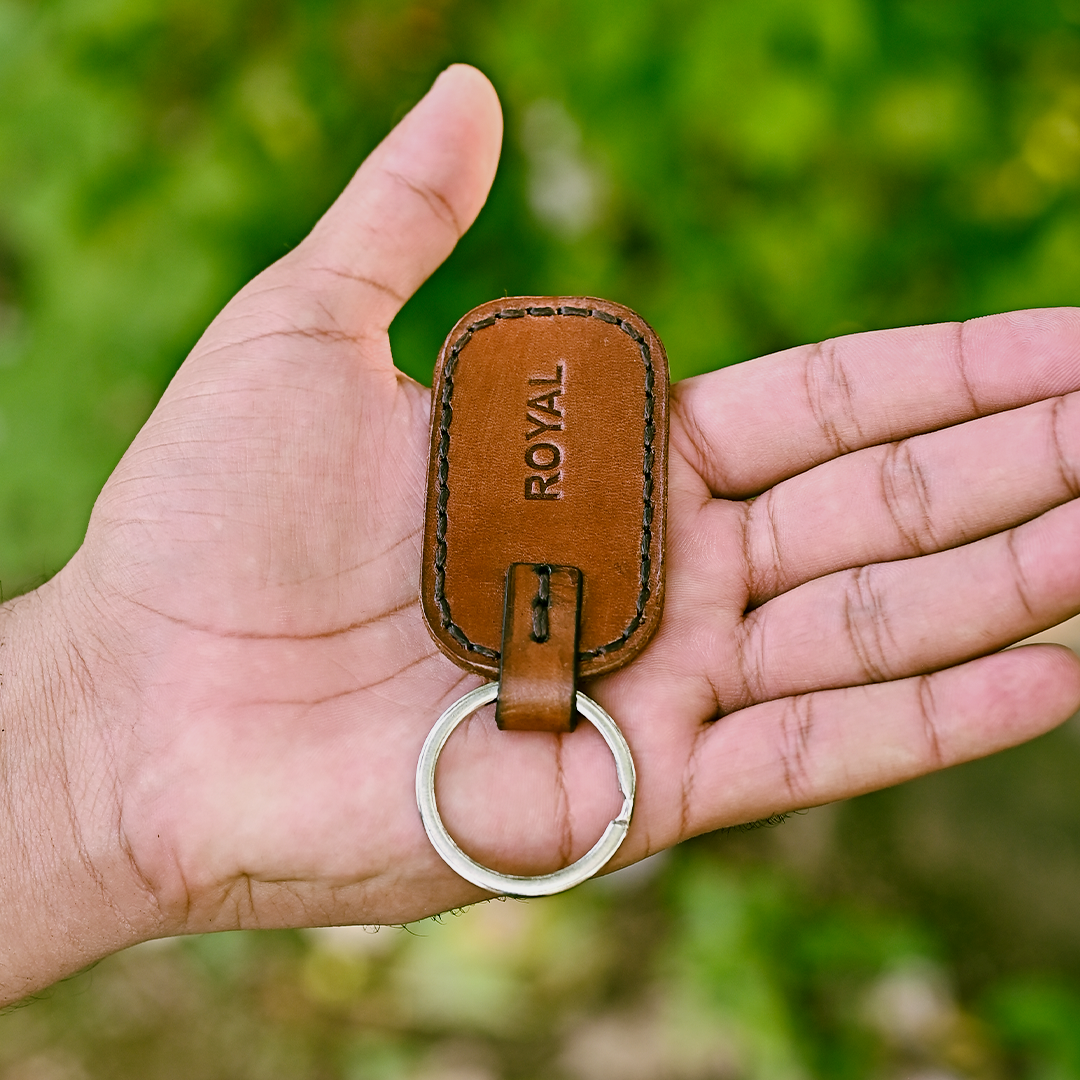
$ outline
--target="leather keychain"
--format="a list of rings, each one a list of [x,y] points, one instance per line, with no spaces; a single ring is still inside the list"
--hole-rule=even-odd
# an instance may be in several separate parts
[[[617,670],[641,652],[658,627],[663,602],[669,371],[662,343],[645,320],[623,305],[588,297],[520,297],[489,302],[466,314],[446,338],[435,369],[421,588],[424,617],[438,648],[463,669],[496,680],[466,694],[439,718],[424,744],[417,770],[417,802],[429,837],[443,859],[464,878],[491,891],[517,897],[559,892],[592,876],[613,856],[628,831],[635,788],[634,765],[626,742],[611,716],[577,689],[577,680]],[[440,818],[434,793],[438,757],[454,729],[473,712],[497,699],[496,722],[502,730],[573,731],[579,712],[596,726],[614,755],[623,808],[585,857],[555,873],[530,877],[501,874],[474,861],[455,843]]]

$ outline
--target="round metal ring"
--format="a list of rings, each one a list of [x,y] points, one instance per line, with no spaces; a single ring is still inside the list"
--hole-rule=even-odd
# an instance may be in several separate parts
[[[444,712],[430,732],[422,748],[416,774],[416,799],[426,832],[432,844],[446,863],[463,878],[491,892],[518,898],[548,895],[566,890],[592,877],[612,858],[626,836],[634,804],[636,773],[629,746],[614,720],[598,704],[581,692],[576,695],[576,710],[595,726],[611,751],[615,762],[618,786],[624,800],[620,810],[594,846],[576,862],[553,873],[534,876],[521,876],[502,874],[475,861],[460,848],[446,829],[438,810],[435,792],[435,773],[440,754],[456,727],[473,713],[497,698],[499,684],[493,681],[466,694]]]

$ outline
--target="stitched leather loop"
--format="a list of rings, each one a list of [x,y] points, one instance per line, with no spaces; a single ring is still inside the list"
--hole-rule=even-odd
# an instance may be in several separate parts
[[[498,702],[495,721],[501,730],[572,731],[576,725],[575,701],[577,664],[576,660],[582,583],[580,571],[573,567],[561,567],[544,564],[514,564],[507,572]]]

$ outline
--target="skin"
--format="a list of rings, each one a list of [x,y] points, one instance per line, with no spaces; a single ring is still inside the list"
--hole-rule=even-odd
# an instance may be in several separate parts
[[[403,922],[472,902],[484,895],[446,869],[426,840],[413,799],[413,770],[424,736],[443,709],[477,682],[437,652],[420,618],[418,587],[430,392],[394,370],[386,329],[401,305],[452,249],[485,202],[501,146],[501,113],[493,88],[478,71],[456,65],[376,150],[306,241],[241,291],[207,330],[97,500],[82,549],[52,582],[0,608],[0,1003],[13,1001],[110,952],[148,937],[249,927]],[[1080,610],[1080,313],[1072,309],[1015,313],[955,324],[862,334],[780,353],[681,383],[673,388],[667,601],[658,637],[632,666],[585,687],[622,725],[639,768],[634,826],[612,869],[703,831],[854,795],[1002,749],[1050,729],[1080,707],[1080,662],[1052,644],[998,651]],[[588,724],[573,735],[501,734],[481,715],[457,732],[440,766],[440,801],[449,827],[473,856],[510,873],[544,873],[582,855],[618,805],[609,754]]]

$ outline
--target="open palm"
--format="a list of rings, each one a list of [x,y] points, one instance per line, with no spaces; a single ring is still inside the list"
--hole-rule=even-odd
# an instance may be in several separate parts
[[[421,620],[418,589],[430,392],[394,370],[386,330],[398,308],[448,253],[482,206],[497,162],[502,123],[493,90],[475,70],[453,67],[366,163],[308,240],[238,294],[199,342],[99,498],[84,547],[61,576],[94,705],[68,768],[81,776],[76,816],[84,833],[115,836],[148,907],[129,918],[141,936],[237,927],[409,920],[474,900],[482,894],[446,869],[426,840],[412,796],[419,745],[443,708],[475,683],[436,650]],[[1080,610],[1080,407],[1080,317],[1062,311],[1001,316],[968,324],[866,334],[788,352],[685,382],[672,389],[667,602],[658,637],[630,668],[585,687],[620,722],[638,762],[639,804],[617,866],[702,831],[851,795],[1006,747],[1060,722],[1080,704],[1080,663],[1055,646],[996,651]],[[450,828],[473,856],[512,873],[541,873],[575,859],[594,842],[618,801],[606,748],[587,724],[571,736],[500,732],[481,714],[455,735],[440,768],[440,800]]]

